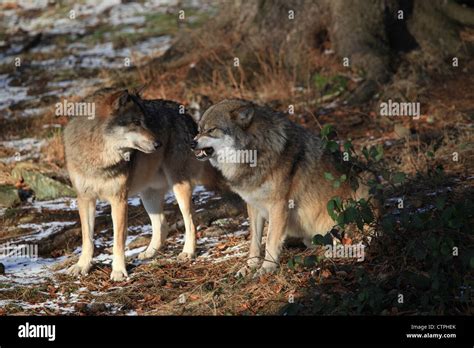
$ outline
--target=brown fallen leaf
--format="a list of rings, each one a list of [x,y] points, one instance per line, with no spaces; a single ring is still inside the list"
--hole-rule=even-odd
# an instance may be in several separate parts
[[[192,301],[198,300],[200,297],[200,296],[195,294],[191,294],[190,296],[189,294],[189,299]]]
[[[345,245],[351,245],[352,243],[352,239],[348,237],[343,237],[342,240],[342,244]]]
[[[329,270],[325,269],[323,269],[321,273],[321,277],[323,278],[327,278],[331,276],[332,274]]]
[[[217,249],[222,250],[224,250],[229,247],[228,246],[226,243],[220,243],[222,244],[218,244],[217,247],[216,245]]]

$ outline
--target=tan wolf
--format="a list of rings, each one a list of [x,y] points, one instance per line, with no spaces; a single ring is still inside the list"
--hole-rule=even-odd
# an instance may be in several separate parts
[[[183,252],[178,256],[181,260],[195,257],[196,244],[195,227],[193,223],[191,202],[193,185],[199,178],[207,178],[211,183],[215,178],[215,170],[210,166],[196,160],[189,148],[189,144],[197,133],[197,127],[190,115],[180,113],[178,104],[170,101],[162,100],[143,100],[137,95],[124,90],[116,91],[105,89],[85,100],[89,103],[95,103],[95,116],[86,118],[76,117],[69,122],[64,133],[64,139],[67,167],[73,186],[77,192],[77,200],[82,230],[82,251],[78,262],[68,270],[73,275],[83,275],[88,273],[92,265],[94,247],[93,238],[96,199],[102,199],[110,202],[114,236],[111,280],[120,281],[128,276],[127,272],[124,252],[127,232],[127,197],[139,194],[152,223],[152,238],[146,250],[138,258],[151,258],[161,248],[167,236],[168,228],[163,211],[163,203],[164,195],[169,189],[173,190],[183,217],[186,232]]]

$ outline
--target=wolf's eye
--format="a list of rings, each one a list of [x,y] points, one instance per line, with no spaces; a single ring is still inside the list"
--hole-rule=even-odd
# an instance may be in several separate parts
[[[217,128],[213,128],[207,131],[207,133],[211,135],[218,135],[218,133],[219,129]]]
[[[141,121],[138,119],[133,119],[133,124],[137,126],[140,126],[141,125]]]

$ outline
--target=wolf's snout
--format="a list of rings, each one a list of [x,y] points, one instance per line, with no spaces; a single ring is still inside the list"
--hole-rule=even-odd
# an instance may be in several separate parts
[[[160,141],[156,140],[153,144],[155,150],[162,146],[162,143]]]
[[[196,149],[198,142],[194,139],[190,142],[190,145],[191,149],[194,149],[192,150]]]

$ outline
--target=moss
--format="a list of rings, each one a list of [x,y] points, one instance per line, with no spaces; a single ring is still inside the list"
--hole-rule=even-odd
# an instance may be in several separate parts
[[[14,186],[10,185],[0,185],[0,206],[11,207],[21,202],[18,194],[18,191]]]

